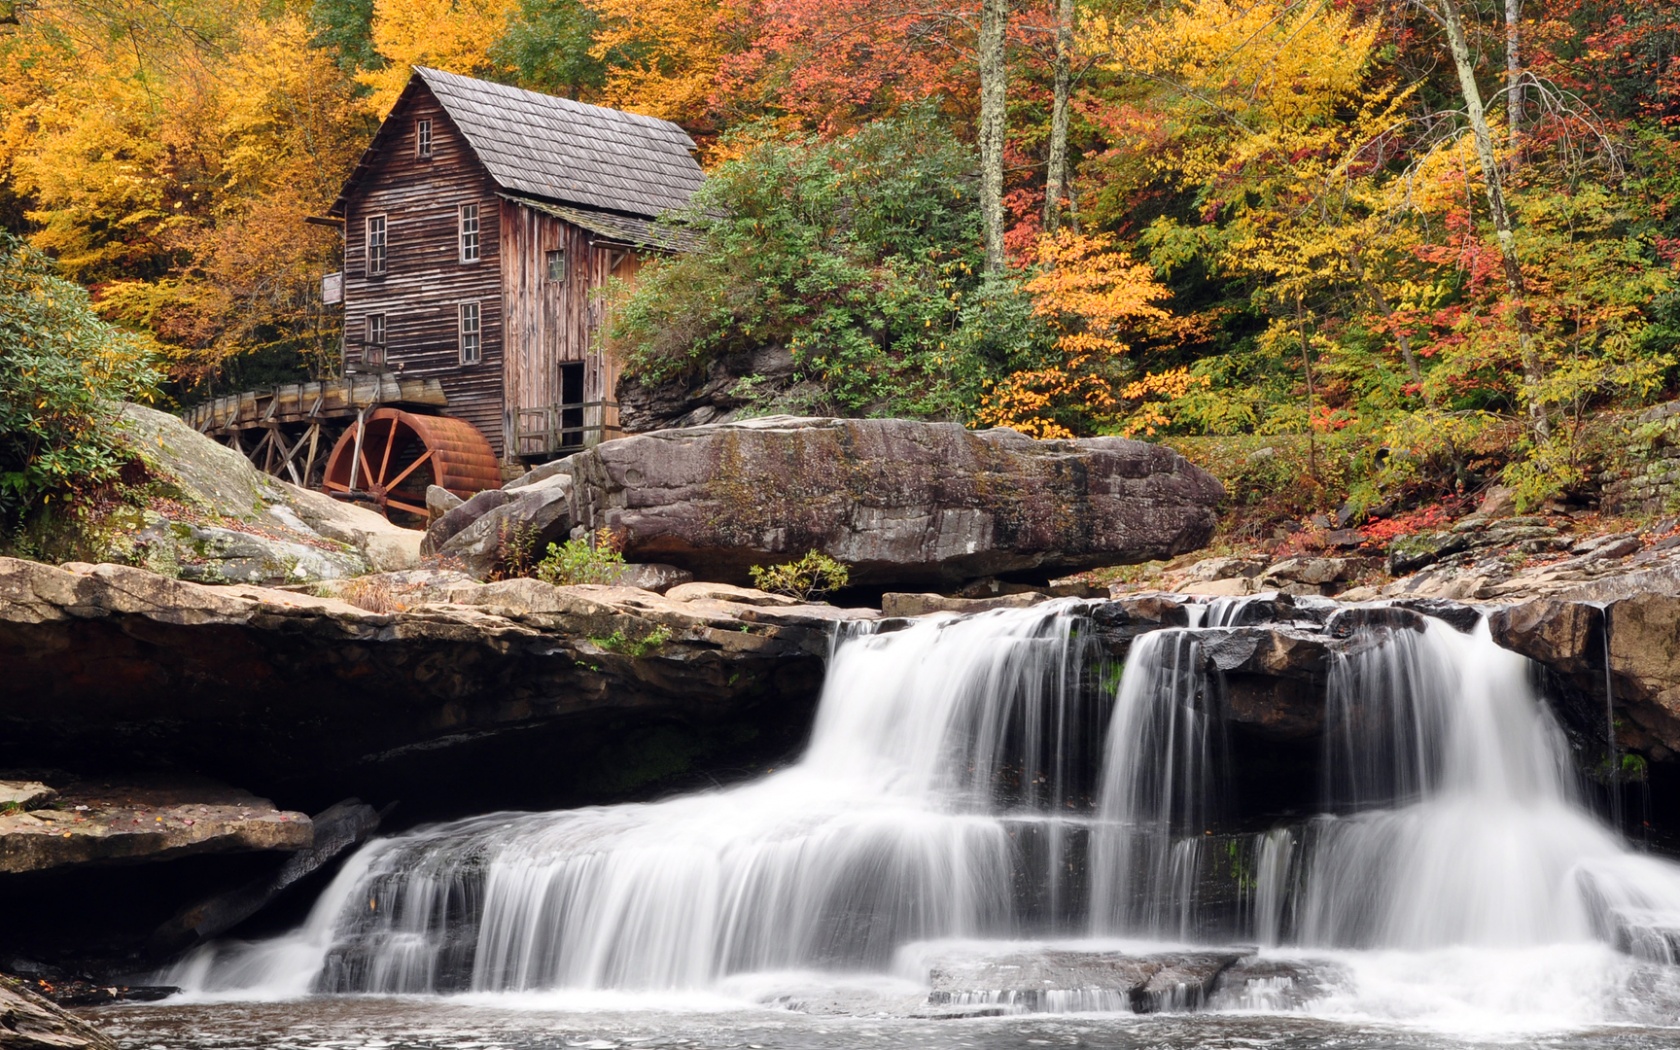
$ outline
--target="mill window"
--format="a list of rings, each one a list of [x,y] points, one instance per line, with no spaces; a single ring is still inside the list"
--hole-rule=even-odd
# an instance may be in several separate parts
[[[549,251],[546,253],[547,273],[547,280],[554,283],[565,282],[567,265],[566,254],[563,249]]]
[[[433,143],[432,136],[432,123],[430,119],[419,119],[416,123],[416,138],[417,156],[421,158],[430,158],[432,154]]]
[[[480,257],[480,231],[479,208],[478,204],[463,204],[459,210],[459,258],[462,263],[477,262]]]
[[[371,277],[386,274],[387,254],[387,224],[385,215],[371,215],[366,218],[366,274]]]
[[[459,304],[459,347],[461,365],[480,364],[482,354],[480,305],[476,300]]]
[[[383,368],[386,362],[387,326],[387,317],[383,313],[367,314],[363,355],[363,366],[369,368]]]

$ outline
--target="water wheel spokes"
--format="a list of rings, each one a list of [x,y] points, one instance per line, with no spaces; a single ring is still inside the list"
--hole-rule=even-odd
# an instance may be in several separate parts
[[[382,407],[361,417],[339,440],[329,458],[323,486],[327,492],[370,503],[398,524],[423,524],[426,517],[426,488],[434,483],[463,498],[500,484],[500,471],[488,442],[469,422],[449,417],[425,416]]]

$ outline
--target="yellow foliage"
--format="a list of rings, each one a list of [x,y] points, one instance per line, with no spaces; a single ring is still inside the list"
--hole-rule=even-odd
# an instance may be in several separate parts
[[[371,34],[376,51],[387,61],[384,68],[362,73],[357,78],[373,91],[367,102],[376,115],[382,118],[396,101],[415,66],[426,66],[460,74],[480,76],[496,72],[488,51],[504,34],[510,14],[517,9],[517,0],[375,0]]]
[[[608,62],[609,70],[603,93],[603,104],[681,123],[690,128],[704,123],[724,51],[723,23],[727,15],[718,0],[589,0],[600,19],[591,55]]]

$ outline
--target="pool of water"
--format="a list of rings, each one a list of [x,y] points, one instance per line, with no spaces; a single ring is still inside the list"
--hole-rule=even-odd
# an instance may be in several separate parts
[[[1476,1047],[1530,1047],[1557,1050],[1667,1050],[1680,1046],[1680,1026],[1594,1025],[1549,1032],[1456,1033],[1387,1022],[1294,1015],[1223,1014],[1022,1016],[931,1020],[925,1019],[815,1016],[782,1009],[753,1009],[692,1002],[679,1009],[615,1009],[610,1002],[564,1008],[439,999],[368,997],[325,997],[266,1003],[234,1002],[112,1007],[90,1015],[127,1050],[593,1050],[865,1050],[877,1047],[910,1050],[999,1050],[1036,1047],[1071,1047],[1125,1050],[1198,1050],[1205,1048],[1285,1050],[1465,1050]]]

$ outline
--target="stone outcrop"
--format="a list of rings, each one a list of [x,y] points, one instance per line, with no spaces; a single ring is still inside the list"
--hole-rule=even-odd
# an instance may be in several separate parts
[[[116,1043],[89,1024],[57,1006],[21,981],[0,974],[0,1050],[116,1050]]]
[[[620,407],[620,420],[626,431],[636,433],[725,422],[750,409],[764,415],[766,406],[788,398],[798,385],[797,371],[791,350],[784,347],[771,346],[712,359],[702,369],[650,384],[628,377],[621,379],[617,394]],[[821,391],[808,386],[811,392],[820,395]]]
[[[298,584],[415,567],[418,563],[420,534],[394,525],[378,514],[287,483],[256,470],[244,456],[200,434],[174,416],[138,405],[126,405],[120,422],[128,444],[144,462],[152,479],[148,490],[163,497],[145,508],[119,506],[87,529],[81,545],[99,548],[99,558],[129,562],[184,579],[214,583]]]
[[[975,433],[959,426],[892,419],[767,418],[632,436],[600,445],[509,485],[503,502],[487,498],[477,520],[464,523],[473,502],[449,512],[434,527],[432,546],[482,571],[499,535],[523,522],[541,543],[605,528],[620,536],[627,559],[669,563],[716,582],[746,583],[750,566],[774,564],[817,549],[849,565],[853,585],[952,584],[988,575],[1040,578],[1094,567],[1163,558],[1197,548],[1209,539],[1222,489],[1212,477],[1163,446],[1115,438],[1039,442],[1004,428]]]
[[[1590,736],[1602,740],[1607,687],[1617,710],[1626,715],[1617,728],[1616,748],[1639,750],[1658,760],[1670,760],[1680,753],[1680,565],[1666,565],[1643,572],[1623,575],[1493,611],[1489,627],[1500,644],[1531,657],[1572,685],[1586,702],[1584,711],[1576,712],[1577,726]]]
[[[114,864],[173,859],[180,856],[210,852],[291,851],[309,848],[314,832],[306,814],[278,810],[269,800],[207,781],[178,781],[161,783],[79,783],[32,807],[0,812],[0,874],[14,874],[93,864]]]
[[[453,573],[398,573],[335,584],[344,599],[253,587],[197,585],[122,566],[57,567],[0,558],[0,662],[8,681],[0,693],[0,768],[51,765],[79,770],[188,768],[312,809],[356,793],[379,804],[399,797],[438,813],[504,805],[558,805],[617,798],[699,769],[745,768],[793,749],[809,727],[834,620],[877,614],[794,604],[748,605],[714,595],[679,601],[628,588],[551,586],[529,578],[479,585]]]
[[[304,880],[329,867],[350,850],[366,841],[378,828],[381,816],[374,808],[351,798],[309,818],[314,835],[308,847],[292,854],[278,869],[183,908],[151,936],[147,946],[152,954],[164,957],[180,952],[225,933],[262,910]]]

